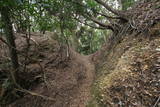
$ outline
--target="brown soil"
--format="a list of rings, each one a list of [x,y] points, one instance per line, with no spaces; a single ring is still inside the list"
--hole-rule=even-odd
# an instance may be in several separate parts
[[[34,84],[33,83],[28,92],[24,92],[25,96],[21,98],[14,103],[8,106],[13,107],[85,107],[85,106],[91,97],[91,96],[90,92],[92,83],[94,78],[94,66],[95,65],[90,62],[90,56],[85,56],[81,55],[73,50],[74,49],[69,49],[69,58],[67,55],[67,47],[65,46],[60,46],[56,41],[47,39],[44,37],[36,36],[32,36],[32,39],[36,41],[39,44],[36,47],[34,42],[31,43],[31,48],[29,53],[30,59],[27,66],[27,72],[42,72],[41,70],[43,67],[43,73],[38,73],[30,78],[32,81],[36,81],[37,79],[43,81],[38,84]],[[23,52],[26,46],[26,45],[23,38],[17,38],[18,49]],[[20,62],[24,64],[25,60],[23,56],[19,56]],[[27,75],[26,79],[29,78]],[[20,90],[18,91],[22,91],[24,90]]]
[[[85,107],[85,106],[89,100],[90,98],[91,100],[91,96],[90,92],[92,83],[94,79],[94,66],[90,61],[90,56],[83,56],[79,54],[74,51],[71,52],[74,53],[76,57],[77,62],[82,63],[83,63],[84,66],[86,70],[85,73],[86,78],[83,80],[82,79],[81,85],[78,90],[77,93],[77,94],[74,100],[71,101],[71,103],[70,107]]]

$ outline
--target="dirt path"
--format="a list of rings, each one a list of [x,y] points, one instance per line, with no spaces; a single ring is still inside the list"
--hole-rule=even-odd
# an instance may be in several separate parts
[[[94,69],[95,71],[94,63],[93,65],[90,61],[90,57],[92,56],[84,56],[79,54],[72,50],[72,52],[74,55],[75,57],[76,55],[76,59],[78,62],[83,64],[85,68],[85,79],[83,79],[79,85],[80,86],[78,91],[77,89],[77,94],[75,96],[74,100],[72,100],[70,104],[71,104],[70,107],[85,107],[88,102],[91,98],[91,86],[94,79]]]
[[[31,56],[37,55],[35,56],[41,56],[36,60],[40,60],[45,72],[46,81],[39,84],[38,84],[31,89],[31,91],[41,95],[55,99],[54,101],[51,101],[41,97],[28,94],[26,95],[22,98],[16,101],[12,104],[11,103],[11,107],[85,107],[91,97],[91,88],[94,78],[94,72],[95,68],[94,65],[91,60],[90,60],[92,56],[87,56],[81,55],[72,49],[69,50],[70,55],[70,59],[67,59],[66,51],[66,47],[60,48],[59,44],[54,44],[53,45],[54,41],[50,42],[50,41],[43,40],[43,38],[35,38],[35,40],[39,42],[38,55],[34,50],[35,50],[33,46],[33,52],[32,50],[30,53]],[[34,63],[27,67],[29,70],[34,72],[34,71],[39,69],[39,66],[34,66],[38,64],[33,62]]]

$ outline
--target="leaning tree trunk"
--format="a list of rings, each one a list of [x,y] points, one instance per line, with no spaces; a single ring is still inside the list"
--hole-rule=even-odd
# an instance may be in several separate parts
[[[14,69],[12,73],[11,71],[11,75],[14,76],[15,80],[16,79],[19,65],[18,60],[17,52],[16,49],[16,45],[14,40],[14,36],[13,32],[12,25],[9,14],[9,7],[2,7],[0,8],[1,16],[2,20],[4,24],[4,29],[7,42],[9,46],[9,52],[11,60],[12,66],[13,70]],[[13,80],[13,77],[12,78]]]

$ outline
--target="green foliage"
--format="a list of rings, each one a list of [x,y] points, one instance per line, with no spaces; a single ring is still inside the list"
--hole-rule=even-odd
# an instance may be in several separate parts
[[[11,14],[12,22],[15,25],[17,32],[21,32],[23,33],[30,30],[33,32],[40,32],[38,31],[45,33],[45,31],[58,32],[59,32],[58,40],[63,43],[68,43],[73,45],[71,41],[70,40],[74,38],[74,41],[81,41],[76,43],[78,44],[77,49],[80,53],[87,54],[92,53],[97,50],[104,41],[103,36],[100,34],[104,32],[100,30],[95,30],[88,27],[87,26],[80,23],[75,20],[75,18],[85,15],[92,15],[96,16],[96,11],[101,11],[100,7],[95,1],[91,0],[81,0],[77,1],[73,0],[25,0],[12,0],[14,1],[6,0],[2,0],[0,4],[11,7],[12,12]],[[79,37],[74,37],[81,27],[84,27],[83,35]],[[103,17],[99,17],[99,19],[103,19]]]
[[[92,25],[93,25],[93,21],[92,23],[88,18],[82,17],[85,15],[92,15],[96,17],[98,16],[98,19],[103,20],[106,18],[97,15],[97,12],[103,11],[103,9],[93,0],[81,0],[77,1],[73,0],[2,0],[0,4],[2,5],[9,6],[11,9],[12,14],[11,12],[12,23],[15,25],[17,32],[21,32],[23,33],[30,30],[33,32],[40,32],[38,31],[45,33],[45,31],[49,31],[58,33],[58,40],[63,43],[68,43],[73,45],[71,41],[70,40],[74,38],[74,41],[78,41],[77,43],[78,45],[76,50],[84,54],[87,54],[95,52],[101,45],[104,41],[105,35],[103,35],[105,31],[99,30],[95,30],[91,28],[86,25],[82,24],[76,20],[75,19],[75,18],[79,18],[83,20],[85,20]],[[81,26],[85,28],[82,35],[80,37],[76,37],[76,33],[79,32],[79,28],[81,28]],[[1,26],[0,24],[0,28],[4,28]]]
[[[104,31],[98,30],[94,30],[90,28],[85,28],[84,27],[83,32],[80,36],[81,36],[79,39],[80,43],[79,44],[78,51],[81,53],[86,54],[90,54],[98,50],[105,41],[106,32]]]
[[[135,3],[135,0],[121,0],[122,4],[122,10],[126,10],[130,7]]]

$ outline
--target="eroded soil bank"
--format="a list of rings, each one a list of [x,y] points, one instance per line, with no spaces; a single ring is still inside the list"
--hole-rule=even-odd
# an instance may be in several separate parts
[[[122,106],[129,107],[127,106],[136,107],[150,107],[152,106],[157,107],[160,105],[159,101],[160,95],[159,90],[160,92],[160,34],[159,36],[148,39],[146,39],[143,35],[139,35],[141,36],[135,37],[136,36],[125,37],[121,43],[117,44],[113,50],[112,49],[110,53],[104,53],[108,55],[106,56],[104,55],[103,59],[99,60],[102,61],[100,65],[96,67],[96,72],[98,76],[95,81],[92,89],[92,93],[94,96],[92,100],[90,102],[89,107],[117,107]]]
[[[127,12],[132,16],[131,22],[131,26],[136,29],[132,29],[129,33],[128,31],[121,35],[122,38],[113,38],[108,41],[101,50],[95,53],[92,59],[96,66],[95,68],[96,74],[96,80],[92,89],[92,95],[94,95],[88,106],[91,107],[159,107],[160,105],[160,47],[160,17],[159,13],[160,11],[159,4],[160,6],[160,1],[156,0],[138,4],[132,9]]]

